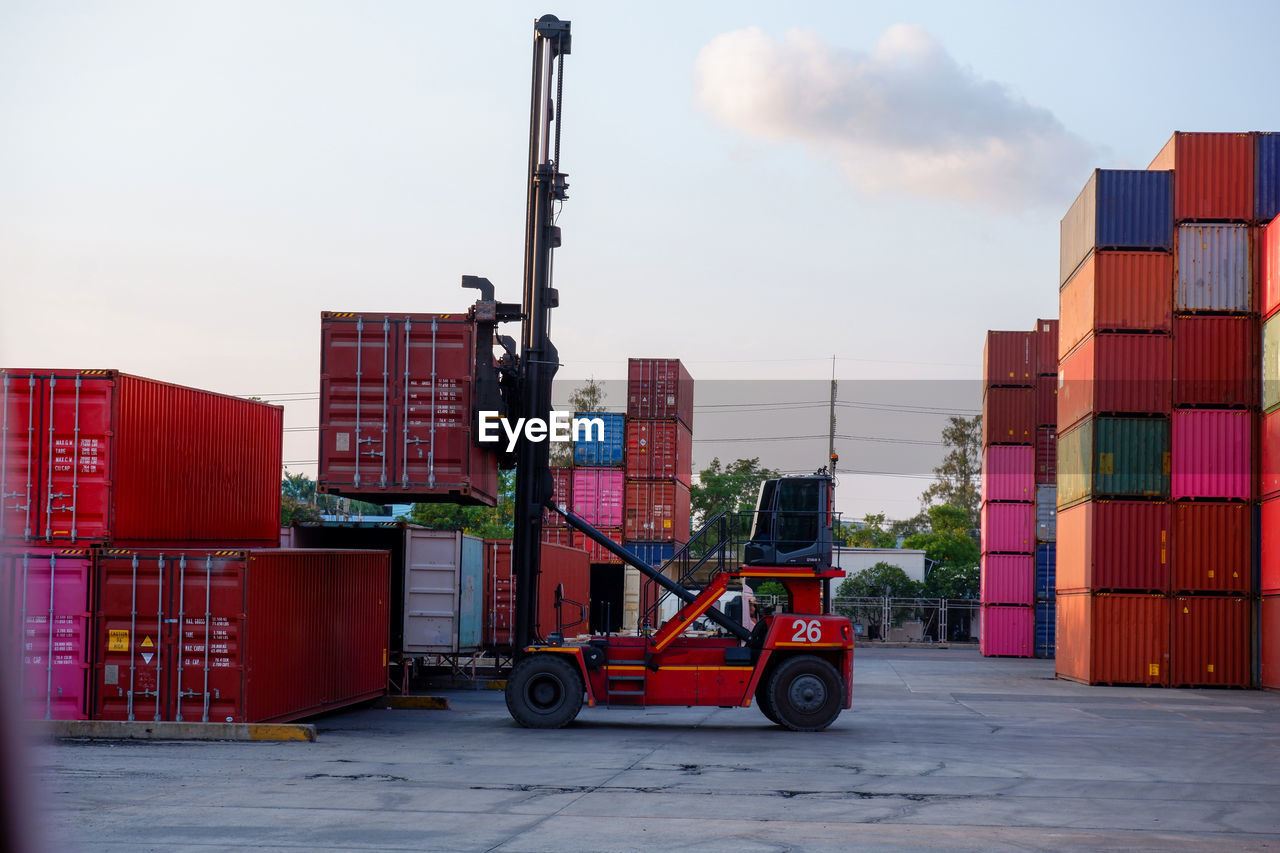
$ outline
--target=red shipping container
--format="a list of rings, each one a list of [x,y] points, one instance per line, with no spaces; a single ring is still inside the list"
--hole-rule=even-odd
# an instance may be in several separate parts
[[[687,542],[689,538],[691,506],[689,487],[677,482],[658,482],[628,481],[626,485],[624,539],[649,542],[668,541]]]
[[[1215,597],[1186,596],[1172,599],[1171,630],[1171,667],[1170,686],[1177,687],[1247,687],[1252,686],[1251,659],[1251,604],[1245,597]]]
[[[1028,554],[983,554],[980,559],[980,599],[982,604],[1023,605],[1029,606],[1034,603],[1035,583],[1035,556]]]
[[[1034,448],[1029,445],[992,445],[983,449],[981,473],[982,495],[984,501],[1030,501],[1035,499],[1034,464]]]
[[[108,549],[97,553],[95,571],[94,719],[112,720],[235,722],[287,722],[374,698],[386,692],[389,624],[390,555],[385,551],[298,549],[206,551]]]
[[[1261,501],[1259,521],[1260,557],[1260,592],[1264,595],[1273,595],[1280,594],[1280,498]]]
[[[511,539],[486,539],[483,544],[484,552],[484,623],[482,644],[486,649],[509,648],[513,641],[515,617],[515,586],[511,556]]]
[[[134,543],[180,541],[272,546],[278,542],[280,478],[282,458],[282,408],[106,370],[80,371],[12,370],[4,399],[4,418],[9,430],[0,433],[0,477],[7,500],[3,500],[5,536],[29,535],[29,541],[53,543]]]
[[[1056,644],[1055,667],[1058,677],[1088,684],[1128,684],[1169,686],[1170,642],[1169,599],[1159,595],[1138,595],[1075,593],[1056,597]]]
[[[1164,252],[1098,251],[1091,254],[1060,291],[1059,361],[1089,335],[1099,331],[1171,331],[1173,265],[1172,254]]]
[[[1173,412],[1171,428],[1171,495],[1175,500],[1207,498],[1241,500],[1250,500],[1252,493],[1253,469],[1252,464],[1253,414],[1245,410],[1223,409],[1177,409]]]
[[[1272,690],[1280,689],[1280,596],[1266,596],[1261,599],[1259,605],[1260,624],[1259,628],[1260,644],[1260,686]]]
[[[1261,271],[1262,313],[1264,317],[1269,317],[1280,310],[1280,223],[1280,216],[1261,230],[1261,245],[1258,249],[1260,255]]]
[[[623,508],[625,475],[621,468],[588,468],[580,467],[573,469],[573,511],[590,525],[598,527],[615,527],[623,524]]]
[[[551,470],[553,481],[553,502],[558,506],[572,509],[572,487],[573,473],[571,468],[553,466]],[[544,510],[543,517],[543,527],[563,527],[568,525],[563,516],[550,510]]]
[[[589,564],[623,564],[622,560],[611,552],[578,531],[573,532],[573,546],[587,552]],[[623,539],[623,528],[619,527],[596,528],[615,543],[622,545]]]
[[[542,541],[545,543],[555,544],[570,547],[574,547],[574,531],[570,528],[566,527],[558,528],[548,528],[544,527],[542,533]]]
[[[1034,332],[988,331],[984,348],[984,368],[985,386],[990,387],[1033,387],[1038,372],[1037,349]]]
[[[986,389],[983,400],[983,416],[982,425],[984,445],[999,444],[1031,444],[1034,440],[1036,413],[1036,393],[1033,387],[1004,388],[994,387]]]
[[[1056,375],[1058,363],[1058,349],[1059,321],[1055,319],[1037,319],[1034,331],[1036,343],[1037,361],[1037,367],[1039,375]]]
[[[1059,373],[1057,426],[1060,433],[1092,414],[1169,414],[1171,409],[1172,341],[1169,335],[1107,333],[1091,335],[1062,360]]]
[[[1056,587],[1058,594],[1086,591],[1120,591],[1168,592],[1170,583],[1169,558],[1170,525],[1171,521],[1169,504],[1161,502],[1127,501],[1099,501],[1081,503],[1057,512]]]
[[[1008,606],[983,606],[980,629],[980,651],[985,656],[1000,656],[1029,657],[1033,656],[1034,609],[1030,607]]]
[[[627,416],[633,418],[668,420],[678,420],[687,427],[692,428],[694,381],[679,359],[656,359],[630,358],[628,362],[628,399]]]
[[[1172,505],[1171,544],[1169,556],[1171,568],[1171,591],[1178,593],[1222,592],[1248,594],[1251,589],[1251,551],[1253,523],[1253,507],[1242,503],[1202,502],[1182,502]]]
[[[1280,494],[1280,411],[1261,415],[1260,458],[1260,497],[1267,498]]]
[[[66,548],[16,547],[0,548],[0,635],[8,649],[21,645],[21,666],[17,674],[22,714],[29,719],[79,720],[88,718],[89,681],[88,676],[91,641],[89,601],[92,572],[90,549]]]
[[[1036,429],[1036,484],[1041,485],[1056,485],[1057,479],[1057,466],[1056,462],[1057,448],[1057,434],[1056,429]]]
[[[980,510],[981,548],[983,553],[1010,553],[1029,554],[1034,553],[1036,536],[1035,502],[1005,503],[985,502]]]
[[[1255,406],[1259,398],[1258,340],[1260,328],[1256,318],[1243,316],[1179,316],[1174,321],[1173,354],[1173,406],[1218,407]]]
[[[676,480],[690,486],[692,469],[692,431],[679,422],[633,419],[628,421],[626,428],[626,478],[631,479]]]
[[[1036,393],[1036,424],[1038,428],[1047,427],[1056,429],[1057,419],[1057,379],[1056,375],[1043,375],[1037,378]]]
[[[590,570],[586,553],[579,549],[544,542],[540,549],[539,604],[538,608],[540,633],[544,636],[556,628],[554,592],[558,584],[563,586],[563,595],[566,600],[589,606]],[[490,539],[484,541],[485,599],[484,646],[488,648],[509,648],[513,642],[515,589],[511,558],[511,540]],[[570,625],[580,618],[578,607],[566,602],[562,607],[563,621],[566,633],[572,635],[590,633],[585,614],[581,616],[584,621],[579,625]]]
[[[1176,221],[1197,220],[1228,220],[1247,221],[1253,219],[1254,167],[1254,141],[1252,133],[1198,133],[1176,132],[1148,166],[1150,170],[1174,170],[1174,215]]]
[[[320,439],[318,489],[376,503],[436,501],[494,506],[498,490],[497,451],[506,444],[501,428],[495,425],[499,442],[479,444],[473,411],[476,362],[492,352],[477,340],[477,326],[463,314],[362,315],[354,313],[322,312],[321,329]]]

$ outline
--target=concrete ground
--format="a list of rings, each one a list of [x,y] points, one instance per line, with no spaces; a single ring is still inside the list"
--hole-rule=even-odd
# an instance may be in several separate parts
[[[574,726],[558,731],[522,730],[510,721],[500,692],[452,692],[452,711],[359,710],[320,718],[316,743],[60,742],[37,745],[34,772],[51,807],[41,821],[58,849],[124,851],[220,850],[609,851],[662,849],[703,851],[858,850],[1280,849],[1280,694],[1092,687],[1052,680],[1052,661],[984,660],[971,650],[864,650],[855,662],[855,706],[825,733],[796,734],[773,727],[754,709],[584,710]]]

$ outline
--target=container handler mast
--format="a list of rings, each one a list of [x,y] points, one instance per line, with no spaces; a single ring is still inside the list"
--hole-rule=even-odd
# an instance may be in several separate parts
[[[517,659],[507,683],[506,701],[512,717],[523,727],[554,728],[571,723],[583,706],[749,706],[754,700],[768,719],[793,730],[814,731],[828,727],[852,699],[853,630],[849,619],[825,613],[832,579],[844,575],[831,567],[833,482],[825,469],[812,476],[780,478],[764,482],[741,551],[741,564],[720,565],[700,591],[689,589],[612,541],[570,510],[553,505],[548,443],[521,440],[501,464],[516,471],[512,556],[516,590],[514,644]],[[490,281],[465,275],[462,286],[481,291],[472,315],[479,326],[495,331],[498,323],[520,321],[522,333],[518,355],[513,340],[495,336],[506,351],[496,372],[483,352],[477,361],[478,409],[500,410],[507,417],[549,419],[558,354],[550,339],[550,313],[559,301],[552,284],[552,251],[561,244],[555,216],[568,188],[559,158],[563,57],[571,52],[570,23],[547,14],[535,21],[523,297],[521,305],[496,302]],[[677,613],[646,635],[593,637],[583,644],[566,643],[559,626],[543,638],[537,621],[540,544],[544,508],[561,514],[568,524],[683,602]],[[788,592],[789,612],[765,615],[750,629],[715,606],[730,581],[754,582],[778,580]],[[709,546],[695,568],[702,566],[716,549],[723,555],[736,525],[723,516],[703,530]],[[716,624],[720,636],[684,636],[697,619]]]

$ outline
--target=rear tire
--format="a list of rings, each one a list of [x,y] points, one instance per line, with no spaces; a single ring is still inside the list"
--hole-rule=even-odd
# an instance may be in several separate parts
[[[844,692],[842,679],[834,666],[821,658],[809,655],[799,655],[785,660],[777,666],[769,680],[768,697],[781,725],[794,731],[819,731],[828,727],[839,715],[842,708]]]
[[[775,709],[772,704],[767,690],[769,679],[762,678],[755,692],[755,700],[758,707],[762,714],[769,720],[776,725],[782,725]]]
[[[568,724],[577,716],[583,703],[584,687],[581,677],[575,665],[563,655],[552,653],[535,653],[516,664],[508,680],[505,692],[506,704],[513,719],[521,726],[531,728],[560,728]]]

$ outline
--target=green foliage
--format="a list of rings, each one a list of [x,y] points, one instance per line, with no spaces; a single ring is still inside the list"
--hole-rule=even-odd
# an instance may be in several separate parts
[[[309,504],[305,503],[290,495],[282,494],[281,499],[280,522],[281,526],[290,526],[296,523],[308,521],[321,521],[321,513],[317,508]]]
[[[920,498],[926,506],[946,504],[962,508],[968,516],[970,528],[977,526],[980,501],[981,443],[981,415],[972,418],[951,417],[941,434],[944,445],[948,450],[941,464],[933,470],[937,481],[927,488]]]
[[[838,588],[836,594],[836,598],[865,597],[918,597],[921,593],[922,585],[910,579],[900,567],[882,561],[844,580]]]
[[[885,513],[869,514],[864,515],[862,528],[849,527],[846,532],[846,538],[849,544],[854,547],[881,548],[895,548],[897,543],[897,536],[885,529]]]
[[[432,529],[457,530],[482,538],[511,538],[513,530],[515,471],[501,471],[498,500],[496,507],[463,506],[449,503],[415,503],[406,520]]]
[[[923,511],[908,519],[892,521],[886,529],[898,539],[902,539],[917,533],[927,532],[931,527],[927,511]]]
[[[934,597],[961,598],[978,596],[978,568],[980,547],[970,534],[969,519],[965,508],[940,504],[929,509],[931,531],[908,536],[904,541],[904,547],[923,550],[931,565],[926,581],[927,594]]]
[[[572,413],[591,411],[602,411],[605,404],[606,394],[603,384],[591,378],[572,392],[568,399],[569,409]],[[551,442],[549,447],[550,465],[554,467],[568,467],[572,465],[573,459],[572,443],[568,442]]]
[[[928,597],[957,599],[977,597],[979,586],[979,569],[977,563],[968,566],[936,565],[929,572],[924,585],[924,595]]]
[[[781,476],[777,471],[761,467],[758,458],[740,459],[723,466],[718,457],[712,460],[709,466],[700,472],[699,482],[691,487],[691,505],[695,526],[700,526],[708,519],[721,512],[746,513],[754,510],[761,483],[765,480]]]

